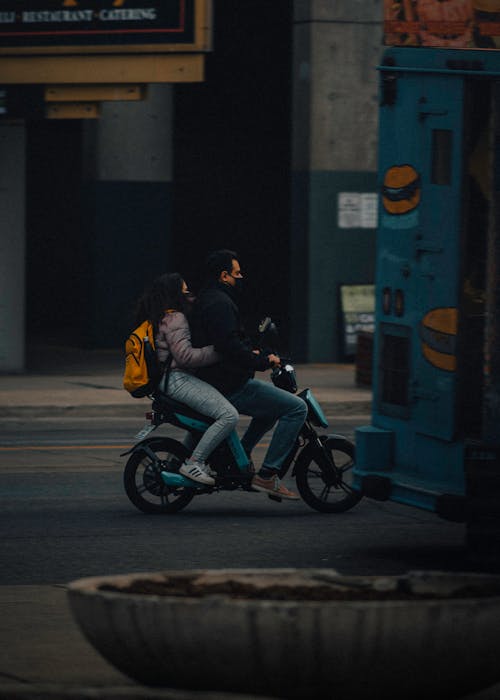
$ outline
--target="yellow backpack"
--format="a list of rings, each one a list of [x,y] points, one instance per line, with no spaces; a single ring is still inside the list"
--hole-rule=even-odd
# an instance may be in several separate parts
[[[125,368],[123,380],[123,386],[133,397],[138,398],[145,397],[155,391],[159,384],[163,373],[163,368],[156,355],[153,327],[150,321],[144,321],[130,334],[125,343]]]

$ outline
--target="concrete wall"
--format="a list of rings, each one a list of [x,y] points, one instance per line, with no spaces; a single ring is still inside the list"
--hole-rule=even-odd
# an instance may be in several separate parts
[[[25,128],[23,123],[6,123],[0,123],[0,306],[0,372],[19,372],[24,370],[25,358],[25,341],[24,334],[25,312]]]
[[[294,0],[293,88],[292,211],[292,340],[295,356],[303,360],[325,362],[343,359],[338,285],[371,283],[374,277],[375,217],[363,217],[363,225],[359,224],[360,210],[339,222],[339,193],[354,194],[351,203],[354,208],[372,204],[371,198],[359,197],[376,193],[378,86],[377,66],[382,48],[382,0],[349,0],[333,2],[326,0]]]
[[[172,132],[173,105],[171,85],[151,85],[149,89],[147,99],[136,103],[105,103],[103,107],[101,119],[86,125],[84,151],[86,155],[84,168],[85,209],[87,213],[86,226],[90,250],[89,291],[93,297],[90,301],[87,325],[86,344],[97,347],[113,346],[128,330],[135,301],[149,279],[168,269],[171,246],[172,181],[173,159]]]
[[[172,127],[172,86],[155,84],[148,87],[146,100],[138,102],[108,102],[103,104],[101,119],[95,123],[96,167],[95,177],[100,181],[154,182],[171,182],[173,170]]]

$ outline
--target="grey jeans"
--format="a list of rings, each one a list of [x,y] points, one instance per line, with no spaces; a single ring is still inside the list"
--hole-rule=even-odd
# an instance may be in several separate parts
[[[181,370],[174,369],[170,372],[165,393],[172,398],[187,405],[191,408],[214,420],[210,427],[206,430],[193,451],[191,458],[200,462],[204,462],[221,441],[225,439],[235,428],[239,417],[236,408],[218,391],[214,387],[194,376]]]

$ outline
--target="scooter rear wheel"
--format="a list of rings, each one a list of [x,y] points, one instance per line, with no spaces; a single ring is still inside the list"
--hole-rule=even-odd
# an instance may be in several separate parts
[[[328,451],[337,471],[337,482],[332,485],[328,475],[316,461],[313,454],[305,451],[298,457],[295,470],[297,487],[302,498],[308,505],[319,512],[330,513],[338,513],[346,511],[355,506],[362,499],[362,494],[352,488],[352,472],[355,462],[355,445],[345,438],[339,437],[322,438],[324,449]]]
[[[146,442],[147,450],[138,450],[131,455],[126,464],[124,472],[124,487],[130,501],[141,511],[148,514],[167,514],[177,512],[187,506],[194,496],[193,489],[168,487],[161,478],[161,472],[172,468],[172,464],[181,464],[189,453],[183,445],[175,440],[168,438],[155,438]]]

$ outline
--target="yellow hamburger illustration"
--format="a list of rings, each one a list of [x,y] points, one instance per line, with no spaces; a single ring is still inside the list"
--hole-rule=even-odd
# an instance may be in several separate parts
[[[386,171],[382,188],[382,197],[383,205],[386,211],[391,214],[404,214],[411,211],[417,207],[420,201],[421,195],[421,183],[419,173],[410,165],[394,165]]]
[[[445,307],[431,310],[423,317],[420,327],[420,334],[422,345],[422,353],[429,363],[438,368],[443,370],[452,372],[456,370],[456,339],[458,323],[458,313],[456,307]]]
[[[499,33],[500,13],[500,0],[473,0],[472,4],[474,12],[475,30],[476,43],[479,48],[500,48],[500,37]]]

